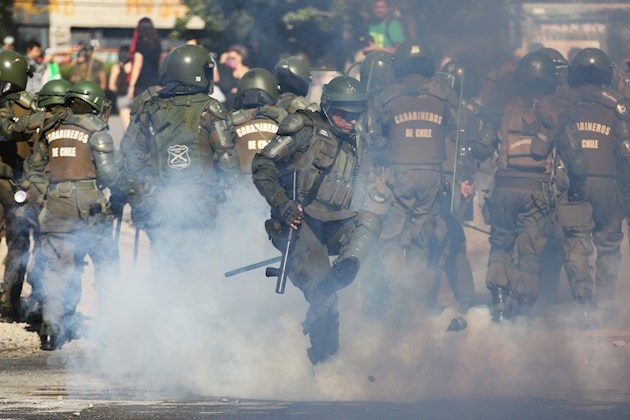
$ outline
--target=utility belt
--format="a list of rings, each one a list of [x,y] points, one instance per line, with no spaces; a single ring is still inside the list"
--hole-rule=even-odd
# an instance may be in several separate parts
[[[524,178],[506,177],[495,177],[495,188],[511,188],[528,189],[532,190],[541,191],[545,190],[549,184],[549,180],[535,179]]]
[[[89,180],[65,181],[50,183],[48,187],[48,191],[68,192],[74,190],[78,189],[83,190],[91,190],[98,189],[97,185],[96,180],[93,179]]]
[[[403,163],[391,163],[387,166],[395,168],[409,169],[432,170],[430,171],[443,172],[443,165],[440,163],[429,164]]]

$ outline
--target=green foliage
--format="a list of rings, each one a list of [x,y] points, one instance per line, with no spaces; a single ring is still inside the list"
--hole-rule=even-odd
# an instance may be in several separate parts
[[[10,33],[10,30],[13,26],[13,0],[0,0],[0,40]]]

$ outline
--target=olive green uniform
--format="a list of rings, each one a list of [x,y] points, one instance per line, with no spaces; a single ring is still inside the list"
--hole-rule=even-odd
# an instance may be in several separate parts
[[[219,208],[225,199],[225,191],[239,174],[239,160],[233,144],[233,132],[224,106],[206,93],[179,94],[155,87],[145,91],[132,105],[132,121],[121,142],[126,172],[132,191],[130,199],[134,224],[146,230],[151,242],[153,263],[185,267],[195,257],[190,254],[190,243],[204,244],[209,231],[216,226]]]
[[[2,226],[5,230],[8,251],[4,261],[5,267],[2,286],[0,288],[0,312],[3,318],[9,321],[19,318],[18,310],[25,274],[29,259],[30,238],[29,234],[31,225],[14,199],[14,193],[22,178],[24,160],[31,155],[31,148],[27,133],[14,131],[13,126],[16,119],[29,114],[34,106],[34,97],[26,91],[3,96],[0,111],[0,120],[2,124],[2,136],[7,140],[0,142],[0,203],[2,207]]]
[[[590,301],[593,290],[593,280],[589,258],[594,253],[593,244],[597,250],[595,269],[595,281],[597,300],[603,303],[613,301],[621,260],[620,244],[623,238],[622,227],[624,215],[622,172],[627,162],[629,152],[623,144],[630,142],[630,112],[629,105],[620,94],[607,87],[589,84],[569,89],[565,98],[568,103],[566,132],[571,141],[580,144],[588,160],[588,176],[585,189],[585,200],[576,202],[562,201],[559,211],[559,220],[566,234],[565,249],[566,256],[565,269],[574,296],[577,300]]]
[[[435,275],[422,276],[429,271],[429,255],[431,243],[434,239],[437,220],[440,210],[443,188],[442,166],[446,156],[445,142],[450,129],[454,128],[459,98],[452,88],[438,79],[428,79],[420,75],[415,74],[406,76],[383,90],[375,99],[374,113],[376,125],[383,134],[375,139],[382,139],[385,144],[374,146],[386,169],[386,184],[392,194],[391,204],[383,217],[383,227],[380,244],[380,258],[383,262],[385,275],[393,295],[391,299],[400,299],[403,303],[395,304],[392,310],[405,312],[419,305],[428,305],[432,294]]]
[[[110,204],[103,192],[103,188],[124,190],[125,182],[121,175],[121,162],[116,158],[113,141],[108,132],[108,125],[93,114],[73,114],[69,112],[59,125],[44,133],[45,141],[41,141],[36,152],[47,162],[43,170],[48,182],[45,194],[44,205],[39,216],[42,252],[47,261],[43,276],[43,286],[44,292],[42,337],[50,336],[59,341],[52,343],[52,349],[57,348],[76,333],[73,315],[80,298],[80,284],[86,255],[92,260],[95,270],[97,287],[107,281],[108,277],[117,275],[119,270],[118,250],[112,234],[112,217]]]
[[[304,218],[297,232],[290,251],[289,280],[303,292],[309,307],[302,331],[310,337],[311,346],[307,353],[313,364],[326,360],[337,352],[339,344],[339,318],[336,290],[332,291],[322,288],[324,278],[350,262],[354,266],[346,276],[343,269],[335,273],[344,286],[353,281],[360,263],[366,255],[372,243],[380,234],[380,221],[374,213],[350,211],[358,159],[352,136],[336,135],[333,127],[317,112],[299,111],[286,117],[281,123],[276,137],[253,159],[252,168],[254,184],[270,205],[272,217],[264,224],[274,246],[283,252],[289,227],[283,223],[282,208],[291,202],[293,172],[297,173],[297,202],[303,206]],[[338,255],[331,268],[329,255]]]

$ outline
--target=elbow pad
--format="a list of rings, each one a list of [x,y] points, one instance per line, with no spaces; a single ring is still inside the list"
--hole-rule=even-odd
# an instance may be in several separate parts
[[[476,160],[482,161],[491,156],[494,151],[497,137],[496,131],[490,126],[482,123],[479,131],[479,135],[477,139],[470,142],[471,152]]]
[[[234,173],[239,171],[240,167],[240,159],[235,149],[228,149],[223,152],[219,154],[218,165],[220,170],[226,173]]]
[[[630,121],[623,121],[618,125],[619,136],[621,140],[621,148],[620,146],[622,156],[626,158],[630,158]]]
[[[229,124],[228,120],[224,119],[215,119],[212,123],[212,129],[210,137],[211,142],[214,147],[218,150],[222,150],[234,147],[233,138],[233,133]]]
[[[110,135],[106,131],[101,131],[91,135],[89,141],[93,151],[93,156],[96,168],[96,174],[98,183],[106,187],[110,187],[115,185],[119,182],[121,170],[122,161],[116,157],[113,141]]]

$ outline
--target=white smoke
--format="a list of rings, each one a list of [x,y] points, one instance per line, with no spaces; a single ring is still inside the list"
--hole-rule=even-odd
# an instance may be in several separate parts
[[[98,312],[86,341],[85,357],[81,359],[80,368],[103,377],[110,384],[122,384],[140,395],[197,396],[226,396],[240,398],[298,400],[340,400],[415,401],[439,398],[519,397],[572,398],[606,386],[606,381],[615,377],[614,352],[621,351],[596,334],[562,327],[562,322],[536,317],[498,325],[492,323],[487,307],[475,307],[466,314],[468,328],[458,333],[445,331],[452,317],[458,316],[449,290],[440,294],[440,301],[449,305],[404,329],[365,312],[357,282],[340,292],[340,352],[328,361],[313,367],[305,354],[309,343],[300,328],[308,306],[300,292],[289,284],[284,295],[274,294],[275,278],[264,278],[264,267],[226,279],[223,272],[280,254],[270,244],[262,227],[268,211],[266,204],[254,189],[230,199],[222,214],[222,224],[211,240],[215,250],[184,278],[159,279],[149,276],[143,246],[137,270],[130,269],[130,247],[123,245],[123,263],[127,274],[100,289]],[[487,251],[483,236],[469,244],[478,293],[486,297],[483,281]]]

